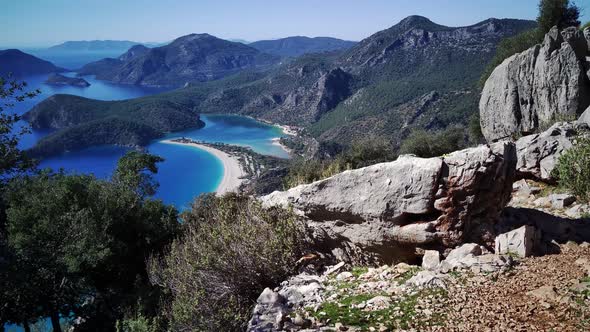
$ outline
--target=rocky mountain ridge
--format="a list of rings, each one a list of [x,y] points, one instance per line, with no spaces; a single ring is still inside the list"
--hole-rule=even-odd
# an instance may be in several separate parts
[[[109,61],[112,67],[104,66],[107,61],[103,60],[98,63],[90,63],[80,71],[85,74],[94,74],[100,79],[119,83],[152,86],[182,86],[186,83],[195,81],[200,82],[218,79],[246,69],[263,69],[271,66],[279,61],[278,57],[264,54],[249,46],[220,39],[208,34],[190,34],[176,39],[169,44],[142,51],[134,55],[127,54],[120,57],[118,62]],[[132,50],[130,52],[137,53]]]
[[[440,26],[422,17],[411,17],[388,29],[377,33],[354,46],[343,54],[312,54],[299,57],[267,72],[244,70],[235,75],[212,81],[188,84],[185,88],[158,96],[137,99],[134,104],[149,103],[155,99],[173,99],[180,109],[190,108],[202,113],[230,113],[250,116],[266,121],[306,128],[309,135],[319,140],[347,144],[359,138],[370,136],[382,137],[398,145],[413,129],[422,128],[437,130],[459,124],[465,125],[477,105],[478,97],[474,87],[499,41],[534,26],[535,22],[518,20],[487,20],[469,27],[453,28]],[[152,62],[148,62],[154,73],[146,76],[144,70],[133,70],[139,64],[160,51],[152,49],[145,55],[130,61],[125,69],[107,74],[129,83],[140,81],[146,83],[159,77],[173,77],[151,66]],[[54,105],[41,102],[34,113],[45,119],[51,119]],[[249,47],[239,43],[240,50]],[[184,83],[186,79],[177,77],[178,81]]]
[[[272,40],[263,40],[250,43],[248,45],[257,49],[264,53],[276,55],[284,57],[297,57],[305,54],[314,53],[318,53],[334,51],[339,51],[348,49],[356,44],[356,42],[343,40],[329,37],[317,37],[294,36]]]

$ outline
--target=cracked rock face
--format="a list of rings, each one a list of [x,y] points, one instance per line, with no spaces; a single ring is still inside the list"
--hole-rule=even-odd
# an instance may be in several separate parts
[[[479,104],[482,131],[488,142],[492,142],[510,138],[516,135],[530,134],[544,124],[559,119],[576,119],[590,105],[590,78],[588,74],[590,49],[585,35],[573,26],[560,32],[554,27],[546,35],[542,43],[507,59],[494,70],[484,86]]]
[[[554,180],[551,174],[559,158],[563,152],[572,147],[577,136],[588,132],[590,128],[586,123],[576,122],[560,122],[555,124],[545,131],[541,133],[527,136],[521,138],[516,141],[516,147],[518,159],[517,164],[517,177],[522,178],[532,178],[537,180],[550,182]]]
[[[260,198],[265,206],[292,206],[296,212],[304,217],[316,243],[342,260],[356,262],[370,258],[388,262],[411,260],[415,255],[416,247],[443,249],[454,246],[468,240],[491,245],[494,240],[493,225],[510,198],[516,163],[516,151],[513,143],[497,143],[490,146],[484,145],[456,152],[446,156],[426,159],[413,156],[403,156],[394,162],[384,163],[341,173],[329,178],[281,192],[276,192]]]

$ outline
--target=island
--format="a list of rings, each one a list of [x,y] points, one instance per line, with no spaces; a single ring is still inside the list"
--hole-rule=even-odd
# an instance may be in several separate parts
[[[89,87],[91,84],[82,78],[76,77],[69,77],[56,73],[54,73],[49,76],[45,82],[46,84],[55,85],[66,85],[78,87]]]

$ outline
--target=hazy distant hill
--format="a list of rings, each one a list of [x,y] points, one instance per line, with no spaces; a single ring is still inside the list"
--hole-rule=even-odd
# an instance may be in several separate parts
[[[238,72],[245,69],[251,69],[266,68],[278,62],[279,58],[272,55],[264,54],[256,49],[246,45],[217,38],[208,34],[191,34],[178,38],[167,45],[147,50],[143,49],[142,54],[127,59],[119,58],[122,63],[108,59],[101,60],[97,63],[88,64],[79,71],[80,74],[94,74],[99,79],[120,83],[153,86],[181,86],[188,82],[215,80]]]
[[[164,94],[131,100],[127,105],[140,108],[156,100],[170,102],[166,107],[205,113],[231,113],[247,115],[274,122],[306,127],[308,133],[323,141],[330,141],[346,144],[354,140],[372,135],[382,137],[399,144],[415,127],[436,130],[459,124],[465,125],[472,114],[476,113],[479,96],[476,84],[482,72],[493,56],[500,40],[534,27],[536,23],[532,21],[505,19],[491,19],[466,27],[444,27],[419,16],[411,16],[388,29],[376,33],[343,52],[318,53],[303,55],[267,73],[247,71],[216,81],[193,84],[189,87]],[[27,117],[35,126],[43,128],[52,125],[67,131],[71,123],[60,121],[72,117],[63,113],[64,109],[80,110],[86,108],[87,101],[81,103],[73,97],[64,96],[60,101],[61,107],[53,103],[41,102]],[[124,108],[122,104],[116,105],[107,102],[100,107]],[[166,119],[167,113],[159,113]]]
[[[316,53],[330,51],[341,50],[350,48],[356,44],[356,42],[343,40],[329,37],[317,37],[313,38],[301,36],[296,36],[273,40],[264,40],[251,43],[249,45],[265,53],[277,55],[285,57],[295,57],[310,53]]]
[[[18,77],[29,75],[44,74],[48,73],[61,72],[65,71],[64,69],[56,66],[50,62],[40,59],[32,55],[28,54],[16,49],[10,49],[6,50],[0,50],[0,75],[4,76],[10,73]]]
[[[117,58],[106,58],[86,64],[81,68],[77,70],[78,75],[82,76],[87,75],[96,75],[99,79],[102,77],[110,77],[115,74],[116,71],[121,69],[125,63],[143,55],[151,49],[142,45],[135,45]]]
[[[85,51],[118,51],[116,50],[124,51],[130,48],[135,45],[144,44],[139,42],[130,41],[110,40],[93,40],[91,41],[68,41],[58,45],[53,46],[48,48],[48,50],[53,51],[74,51],[78,52]]]

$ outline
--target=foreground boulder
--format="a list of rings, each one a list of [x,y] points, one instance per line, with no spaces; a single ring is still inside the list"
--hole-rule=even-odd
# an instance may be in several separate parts
[[[507,59],[495,69],[485,84],[479,104],[482,132],[489,143],[533,132],[546,123],[560,119],[577,119],[590,104],[590,79],[587,72],[589,63],[588,58],[590,51],[586,38],[582,32],[573,27],[560,31],[554,27],[546,35],[542,43]]]
[[[490,146],[484,145],[456,152],[446,156],[426,159],[413,156],[402,156],[394,162],[384,163],[341,173],[329,178],[281,192],[276,192],[260,198],[265,206],[293,206],[294,210],[305,218],[313,239],[324,249],[332,252],[337,258],[347,261],[364,261],[368,258],[388,262],[413,260],[417,247],[435,249],[454,247],[468,240],[493,246],[494,236],[493,225],[510,198],[516,163],[516,151],[513,143],[497,143]]]
[[[577,136],[585,134],[590,130],[589,124],[578,122],[558,122],[545,131],[538,134],[530,135],[521,138],[516,141],[516,147],[518,159],[517,166],[517,177],[522,178],[530,178],[542,181],[550,182],[554,180],[551,173],[555,167],[560,155],[566,150],[572,147]]]

